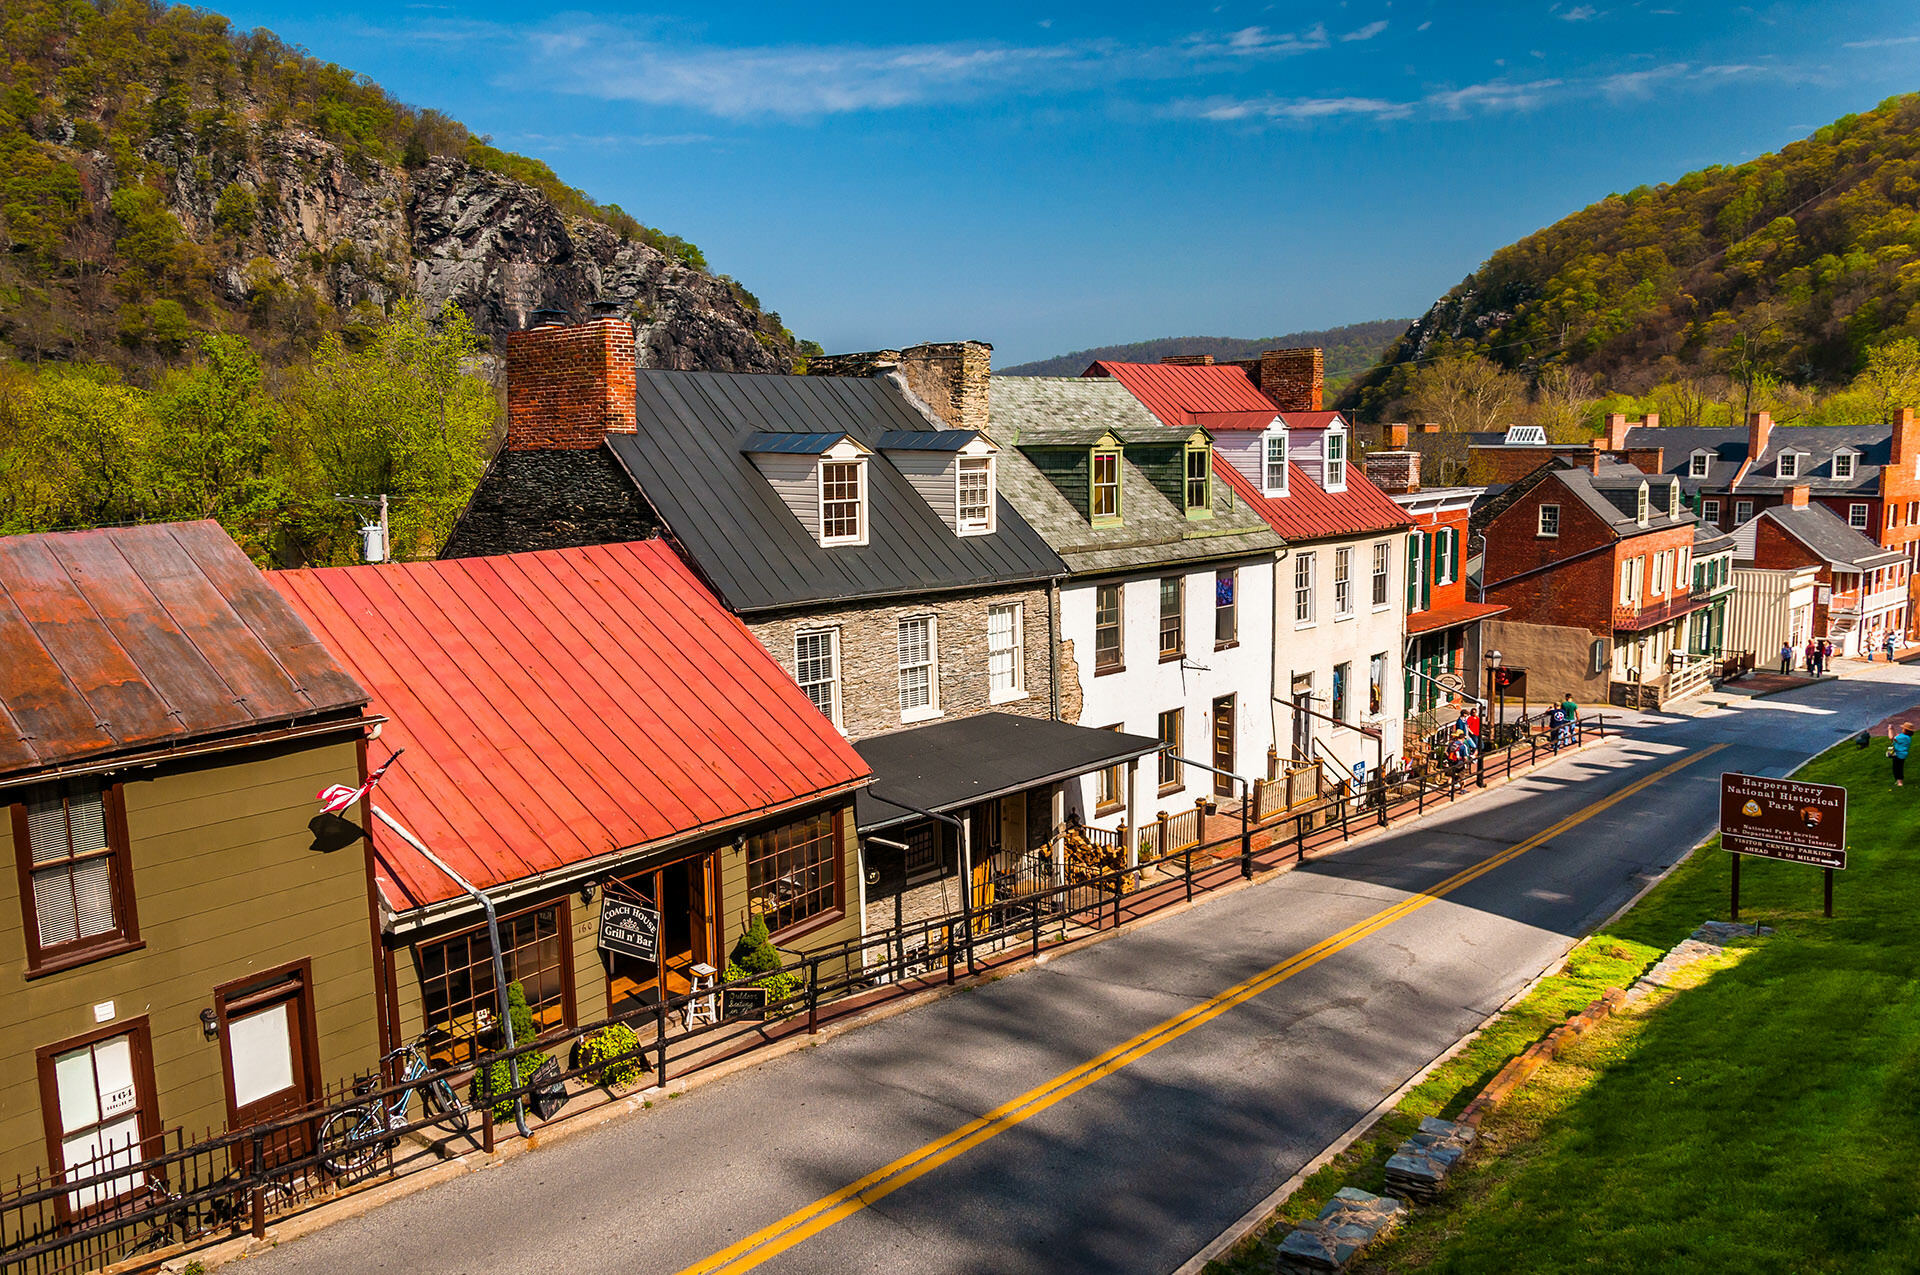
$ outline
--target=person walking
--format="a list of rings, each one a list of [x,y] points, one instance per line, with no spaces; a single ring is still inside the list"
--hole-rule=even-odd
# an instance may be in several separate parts
[[[1822,669],[1831,669],[1834,654],[1834,645],[1830,638],[1820,641]]]
[[[1469,708],[1467,716],[1467,729],[1477,751],[1484,746],[1483,724],[1478,704]]]
[[[1894,787],[1904,787],[1904,766],[1910,752],[1912,740],[1912,726],[1908,723],[1901,723],[1897,734],[1892,734],[1890,729],[1890,743],[1887,753],[1890,763]]]
[[[1578,707],[1572,692],[1570,691],[1565,694],[1560,706],[1564,717],[1565,744],[1571,745],[1577,741],[1579,728]]]
[[[1793,646],[1788,642],[1783,642],[1779,652],[1779,658],[1780,662],[1779,671],[1782,675],[1788,673],[1791,669],[1793,658]]]
[[[1817,642],[1810,638],[1804,650],[1804,656],[1806,671],[1812,676],[1817,678],[1820,674],[1819,651]]]
[[[1888,664],[1894,662],[1895,642],[1894,632],[1890,628],[1886,634],[1884,641],[1884,649]]]

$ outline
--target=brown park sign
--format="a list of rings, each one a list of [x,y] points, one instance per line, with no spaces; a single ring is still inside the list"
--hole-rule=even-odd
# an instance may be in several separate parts
[[[1734,853],[1807,864],[1832,870],[1846,868],[1846,787],[1837,785],[1818,784],[1737,773],[1722,773],[1720,826],[1723,848]]]

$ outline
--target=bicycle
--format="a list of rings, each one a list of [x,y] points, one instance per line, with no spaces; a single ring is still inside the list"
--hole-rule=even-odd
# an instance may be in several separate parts
[[[388,1099],[375,1098],[364,1105],[340,1110],[325,1121],[319,1136],[321,1167],[330,1175],[343,1178],[363,1169],[396,1140],[398,1131],[406,1129],[414,1092],[421,1092],[423,1107],[456,1133],[466,1132],[470,1122],[470,1107],[460,1100],[444,1075],[430,1075],[432,1068],[421,1046],[448,1038],[436,1029],[382,1057],[383,1075],[389,1062],[402,1061],[400,1080],[405,1087]]]

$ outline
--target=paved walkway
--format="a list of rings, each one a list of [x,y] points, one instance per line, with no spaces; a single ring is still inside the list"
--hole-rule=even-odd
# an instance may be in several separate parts
[[[247,1272],[482,1272],[526,1268],[589,1272],[1088,1272],[1172,1270],[1532,977],[1714,826],[1721,769],[1775,773],[1920,696],[1920,669],[1880,666],[1876,673],[1682,717],[1628,716],[1625,739],[1563,760],[1428,819],[1011,976],[752,1069],[636,1116],[412,1197],[247,1261]]]

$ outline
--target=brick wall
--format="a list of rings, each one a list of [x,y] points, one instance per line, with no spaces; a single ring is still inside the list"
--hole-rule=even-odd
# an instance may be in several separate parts
[[[1615,552],[1605,551],[1576,556],[1612,543],[1613,532],[1568,489],[1549,475],[1507,505],[1486,525],[1486,601],[1510,606],[1508,621],[1583,628],[1599,636],[1611,633],[1611,609],[1617,586]],[[1560,506],[1560,532],[1557,538],[1538,537],[1539,508],[1546,503]],[[1502,583],[1533,569],[1560,564],[1508,584]]]
[[[1420,453],[1408,450],[1376,450],[1367,453],[1364,462],[1366,478],[1387,495],[1417,492],[1420,486]]]
[[[1920,520],[1908,519],[1908,506],[1920,501],[1920,475],[1916,471],[1916,461],[1920,459],[1920,424],[1911,408],[1903,408],[1895,414],[1892,424],[1891,461],[1881,470],[1879,507],[1875,515],[1882,545],[1906,552],[1910,565],[1920,565]],[[1906,632],[1911,637],[1920,630],[1920,572],[1909,571]],[[1890,529],[1886,527],[1885,509],[1898,509],[1898,525]]]
[[[584,450],[599,446],[608,433],[636,433],[634,330],[625,318],[598,318],[579,325],[549,325],[507,334],[506,362],[508,390],[507,450]]]
[[[1263,353],[1260,361],[1259,386],[1281,411],[1323,411],[1324,358],[1320,347],[1269,350]]]
[[[991,710],[1047,719],[1051,713],[1048,647],[1048,591],[1043,587],[945,595],[909,601],[854,605],[828,610],[786,614],[773,618],[747,617],[748,627],[790,675],[794,674],[794,637],[800,630],[839,629],[841,724],[849,738],[855,740],[903,728],[899,703],[898,626],[903,619],[932,615],[935,619],[939,706],[947,719]],[[1002,703],[990,702],[987,639],[989,606],[1013,602],[1023,605],[1023,649],[1026,698]]]

